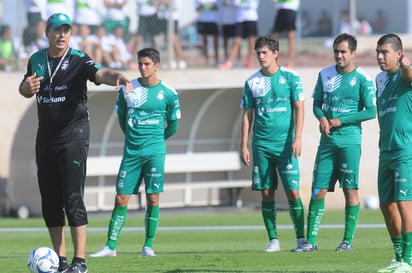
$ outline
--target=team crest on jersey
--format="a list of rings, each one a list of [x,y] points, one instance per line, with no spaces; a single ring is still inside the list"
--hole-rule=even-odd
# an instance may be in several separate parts
[[[158,100],[163,100],[164,98],[164,92],[162,91],[160,91],[157,96]]]
[[[280,76],[279,82],[282,86],[283,85],[286,83],[286,79],[282,76],[281,78]]]
[[[357,80],[354,76],[350,81],[349,83],[352,87],[356,85]]]
[[[69,65],[69,61],[67,60],[63,62],[61,67],[62,71],[66,70],[67,69]]]

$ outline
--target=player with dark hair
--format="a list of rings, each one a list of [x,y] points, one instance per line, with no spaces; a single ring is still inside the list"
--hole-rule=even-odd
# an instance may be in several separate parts
[[[412,182],[411,178],[412,168],[412,83],[412,70],[409,57],[408,59],[404,54],[401,38],[394,34],[386,34],[378,39],[376,50],[377,63],[382,71],[376,77],[378,117],[380,130],[379,142],[380,156],[379,154],[378,187],[380,208],[384,217],[387,229],[390,236],[395,254],[395,258],[390,265],[377,272],[412,272]]]
[[[279,45],[278,41],[269,36],[258,37],[255,43],[255,50],[261,69],[249,77],[245,82],[241,104],[243,111],[241,139],[241,160],[247,166],[251,166],[251,155],[248,147],[249,133],[253,126],[252,152],[253,156],[252,185],[252,190],[260,191],[262,199],[261,206],[263,220],[269,237],[269,242],[265,249],[266,252],[279,252],[280,248],[277,231],[275,194],[279,181],[276,174],[279,173],[288,200],[289,210],[295,229],[298,247],[304,243],[304,212],[300,194],[300,172],[297,158],[301,155],[302,143],[301,139],[304,119],[304,94],[300,76],[292,70],[279,66],[277,62],[279,54]]]
[[[166,150],[165,140],[177,132],[179,119],[181,115],[178,94],[174,89],[158,79],[157,71],[160,67],[160,54],[156,49],[146,48],[139,51],[137,55],[139,70],[142,77],[132,80],[133,91],[126,94],[122,88],[119,92],[116,103],[116,109],[121,129],[125,135],[125,143],[123,156],[116,183],[116,190],[115,205],[109,225],[106,245],[90,256],[94,257],[117,256],[116,249],[120,233],[126,221],[128,203],[132,195],[137,193],[144,178],[147,205],[145,219],[145,240],[142,252],[142,256],[155,256],[153,246],[158,224],[160,211],[159,204],[159,194],[164,190],[164,169]]]
[[[131,88],[130,81],[120,73],[105,69],[98,65],[85,53],[69,47],[71,32],[71,20],[66,14],[57,13],[50,16],[47,22],[46,33],[49,43],[49,47],[34,53],[30,58],[27,67],[27,71],[19,87],[20,94],[27,98],[36,95],[39,125],[36,140],[36,157],[38,181],[41,195],[43,217],[48,228],[54,249],[59,256],[60,263],[59,272],[70,273],[84,273],[88,272],[85,261],[86,235],[88,221],[86,209],[83,200],[84,185],[86,172],[86,164],[89,145],[89,115],[87,107],[87,81],[89,80],[97,84],[101,83],[116,86],[123,84],[128,92]],[[70,268],[67,261],[65,237],[65,219],[66,215],[71,230],[74,252],[74,256]]]
[[[325,197],[328,191],[333,192],[337,181],[343,190],[345,201],[345,227],[343,239],[335,251],[352,251],[352,244],[360,211],[360,205],[358,192],[359,180],[359,166],[361,154],[361,122],[372,119],[376,117],[376,101],[375,90],[372,78],[352,62],[356,54],[357,42],[354,36],[345,33],[336,37],[333,43],[333,50],[335,65],[324,68],[319,72],[317,82],[313,94],[313,113],[319,121],[319,127],[321,135],[314,166],[312,182],[312,191],[307,218],[307,242],[302,246],[296,249],[297,252],[308,252],[317,250],[317,238],[325,207]]]

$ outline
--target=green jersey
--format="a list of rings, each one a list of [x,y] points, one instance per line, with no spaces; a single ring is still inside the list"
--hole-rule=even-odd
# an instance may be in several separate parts
[[[412,83],[404,81],[400,74],[399,68],[395,73],[391,74],[384,72],[379,73],[376,78],[378,110],[378,117],[380,128],[380,135],[379,146],[381,151],[400,149],[412,149],[412,143]]]
[[[165,136],[164,138],[165,126],[165,122],[180,119],[180,106],[177,92],[172,88],[161,81],[154,86],[147,87],[142,85],[138,79],[132,80],[133,91],[129,93],[125,93],[124,88],[120,89],[117,97],[115,110],[118,114],[120,126],[125,135],[124,155],[135,156],[141,156],[162,154],[166,154]]]
[[[318,79],[312,96],[314,100],[313,107],[313,112],[318,119],[325,117],[329,120],[336,118],[340,120],[341,126],[332,129],[329,136],[322,133],[320,143],[325,144],[331,143],[336,144],[361,144],[361,132],[362,134],[361,122],[367,120],[372,119],[376,117],[376,93],[372,79],[361,68],[357,67],[351,72],[344,74],[338,72],[335,65],[324,68],[318,73]]]
[[[271,75],[265,75],[259,71],[250,76],[246,81],[244,87],[241,104],[241,108],[247,109],[254,108],[253,143],[259,145],[263,145],[267,147],[282,147],[293,142],[294,138],[295,121],[294,112],[294,104],[299,101],[304,101],[304,93],[300,76],[292,70],[282,67],[280,67],[277,72]]]

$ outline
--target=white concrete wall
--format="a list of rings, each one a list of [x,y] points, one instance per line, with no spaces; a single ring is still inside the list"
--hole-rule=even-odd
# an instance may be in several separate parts
[[[24,137],[15,138],[16,131],[27,109],[34,106],[34,99],[25,99],[18,94],[17,89],[23,73],[0,73],[0,86],[2,86],[3,98],[0,102],[0,145],[1,149],[0,158],[0,177],[10,179],[10,168],[19,173],[19,166],[11,166],[11,156],[16,151],[11,148],[19,150],[29,157],[34,157],[34,147],[36,123],[36,117],[31,116],[29,125],[26,118],[25,123],[28,128]],[[296,68],[297,72],[301,75],[306,98],[305,123],[303,137],[303,153],[300,160],[302,177],[302,195],[304,204],[308,204],[310,193],[313,163],[319,139],[318,123],[312,113],[312,101],[311,96],[319,68],[314,66],[307,68]],[[205,85],[216,85],[216,87],[237,86],[241,89],[245,79],[256,70],[252,69],[237,69],[226,71],[222,71],[214,69],[190,69],[185,71],[161,71],[160,76],[164,81],[177,88],[192,86],[193,89],[184,92],[193,92]],[[376,119],[363,124],[363,134],[362,155],[360,171],[360,194],[362,199],[369,195],[376,195],[376,191],[378,152],[378,128]],[[338,193],[328,195],[326,203],[328,208],[343,207],[343,195]],[[32,192],[36,190],[36,181],[23,181]],[[373,77],[378,73],[378,68],[372,67],[365,67],[366,71]],[[247,197],[251,203],[258,202],[257,194]],[[99,90],[113,90],[113,87],[99,87]],[[127,72],[128,77],[136,77],[135,73]],[[220,116],[224,116],[226,108],[222,108]],[[207,128],[209,123],[205,122],[201,124]],[[239,101],[233,101],[234,105],[239,105]],[[13,143],[17,138],[20,143]],[[107,111],[112,111],[112,108],[108,107]],[[12,187],[13,181],[8,181]]]

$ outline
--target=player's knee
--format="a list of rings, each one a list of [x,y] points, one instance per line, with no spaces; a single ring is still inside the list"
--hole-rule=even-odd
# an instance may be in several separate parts
[[[319,194],[321,193],[322,189],[314,188],[312,191],[311,199],[314,200],[319,199]]]

